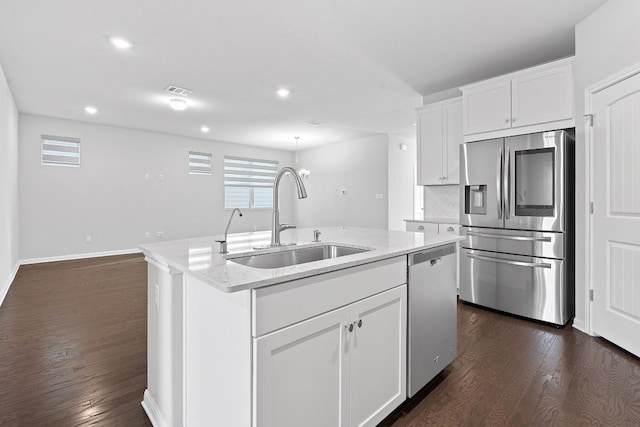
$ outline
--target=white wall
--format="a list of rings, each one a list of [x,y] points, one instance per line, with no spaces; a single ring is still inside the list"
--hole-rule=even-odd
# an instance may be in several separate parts
[[[584,269],[585,257],[584,250],[585,210],[587,202],[585,196],[585,136],[583,123],[584,107],[584,89],[611,75],[640,61],[640,27],[638,18],[640,17],[640,0],[610,0],[576,26],[575,87],[576,115],[576,264],[576,314],[575,323],[578,328],[584,325],[587,301],[585,294],[586,279]]]
[[[416,147],[416,141],[395,136],[389,134],[388,151],[388,229],[392,230],[405,231],[405,219],[414,219],[414,192],[416,184],[416,177],[414,176],[417,156]],[[405,146],[407,150],[402,150],[401,145]]]
[[[388,135],[380,135],[304,150],[299,153],[299,161],[295,169],[306,168],[312,173],[304,181],[308,194],[308,199],[294,200],[295,222],[298,227],[340,226],[344,225],[386,229],[388,221],[387,203]],[[376,199],[376,194],[383,194],[383,199]],[[341,189],[347,190],[343,196]],[[285,223],[285,218],[280,219]]]
[[[131,250],[144,243],[159,241],[156,232],[163,231],[165,240],[224,233],[230,212],[223,209],[223,158],[225,154],[278,160],[282,167],[292,162],[292,153],[194,138],[190,138],[28,115],[20,115],[20,259],[29,261],[45,258],[72,257],[83,254]],[[41,166],[40,139],[42,134],[81,138],[81,168]],[[271,210],[244,211],[243,218],[234,217],[230,232],[270,229]],[[189,175],[187,170],[189,150],[213,153],[214,173],[210,176]],[[281,192],[282,219],[292,218],[293,184],[285,182]],[[93,240],[90,244],[84,241],[89,234]],[[150,232],[150,237],[145,239],[145,232]]]
[[[0,305],[17,271],[19,255],[19,209],[18,186],[18,112],[1,66],[0,67]]]

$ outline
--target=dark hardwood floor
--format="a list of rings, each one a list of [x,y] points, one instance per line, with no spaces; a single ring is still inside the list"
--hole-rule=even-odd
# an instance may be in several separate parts
[[[151,426],[140,404],[146,384],[146,263],[141,255],[119,256],[21,266],[0,310],[0,426]]]
[[[569,325],[562,329],[512,317],[464,304],[458,303],[458,358],[416,397],[382,424],[396,427],[419,426],[640,426],[640,360],[603,339],[591,337],[576,330]]]
[[[0,310],[0,426],[151,426],[140,404],[146,384],[146,264],[141,255],[120,256],[22,266]],[[640,426],[640,360],[603,340],[587,336],[569,326],[560,329],[506,316],[459,303],[459,357],[433,383],[381,424],[387,426],[480,426],[567,425]]]

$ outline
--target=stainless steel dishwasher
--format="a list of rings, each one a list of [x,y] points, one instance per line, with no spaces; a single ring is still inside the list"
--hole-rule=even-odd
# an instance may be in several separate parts
[[[456,259],[456,244],[445,245],[408,255],[408,339],[409,347],[408,354],[407,387],[408,396],[411,397],[423,387],[457,357],[457,296],[455,279]]]

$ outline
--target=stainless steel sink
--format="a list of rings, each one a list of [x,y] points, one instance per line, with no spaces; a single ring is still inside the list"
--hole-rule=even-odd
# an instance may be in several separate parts
[[[274,252],[266,253],[259,253],[251,255],[239,256],[227,256],[227,260],[251,267],[264,269],[284,267],[316,261],[335,258],[369,251],[370,249],[359,248],[339,245],[326,244],[317,246],[305,247],[301,247]]]

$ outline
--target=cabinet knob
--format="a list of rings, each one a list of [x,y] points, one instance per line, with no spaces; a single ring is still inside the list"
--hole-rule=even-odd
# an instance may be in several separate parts
[[[348,332],[352,332],[354,328],[354,324],[352,323],[351,323],[347,325],[343,325],[346,327],[344,328],[348,330]]]
[[[363,327],[362,326],[362,319],[360,319],[356,322],[354,322],[357,326],[359,328]]]
[[[512,122],[516,122],[517,118],[514,118],[513,117]]]
[[[509,119],[505,119],[505,124],[508,124],[509,123]]]
[[[420,225],[419,227],[418,225],[418,230],[424,230],[424,226]]]
[[[452,232],[454,231],[454,228],[450,226],[448,228],[447,226],[447,231]]]

